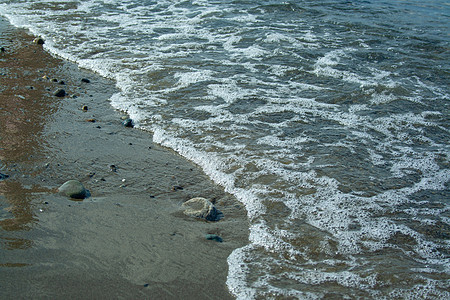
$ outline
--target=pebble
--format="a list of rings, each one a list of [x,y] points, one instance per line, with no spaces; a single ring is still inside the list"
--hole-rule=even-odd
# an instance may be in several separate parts
[[[83,105],[81,109],[86,112],[87,110],[88,112],[88,106],[84,105]]]
[[[0,180],[4,180],[10,176],[2,173],[0,173]]]
[[[215,234],[206,234],[205,237],[207,240],[213,240],[217,242],[221,242],[219,243],[223,242],[223,239],[219,236]]]
[[[90,80],[86,78],[82,78],[81,81],[85,83],[90,83]]]
[[[126,127],[133,128],[134,126],[133,120],[129,118],[125,119],[122,123],[122,125]]]
[[[62,97],[66,96],[66,93],[64,89],[59,89],[54,92],[54,96],[58,97]]]
[[[172,187],[172,190],[175,191],[179,190],[183,190],[183,187],[178,185],[176,185]]]
[[[44,39],[40,38],[42,37],[38,37],[34,39],[33,42],[34,43],[40,45],[44,44],[45,43]]]
[[[0,47],[0,52],[5,52],[6,51],[4,47]]]
[[[82,183],[76,180],[69,180],[59,187],[58,190],[59,193],[71,198],[78,199],[82,199],[86,198],[87,192],[85,188]]]

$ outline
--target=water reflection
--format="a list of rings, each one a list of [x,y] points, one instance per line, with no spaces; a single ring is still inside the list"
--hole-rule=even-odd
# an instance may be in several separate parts
[[[0,181],[0,250],[25,249],[32,246],[32,241],[22,237],[23,233],[30,230],[37,220],[34,214],[33,202],[39,193],[48,192],[48,189],[39,186],[36,177],[38,173],[36,166],[46,157],[44,151],[45,141],[42,134],[46,121],[55,109],[55,105],[51,103],[52,99],[47,94],[45,83],[41,78],[43,69],[50,65],[51,58],[43,52],[42,47],[31,43],[33,38],[13,28],[0,18],[0,44],[6,49],[0,53],[0,172],[10,176]]]

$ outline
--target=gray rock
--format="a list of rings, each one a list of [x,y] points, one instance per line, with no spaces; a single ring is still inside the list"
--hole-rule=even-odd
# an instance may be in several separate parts
[[[54,92],[54,96],[58,97],[62,97],[66,96],[66,93],[64,89],[58,89]]]
[[[216,221],[220,220],[223,215],[220,211],[216,209],[214,205],[207,199],[201,197],[193,198],[182,204],[182,206],[185,209],[183,213],[188,216],[203,219],[210,221]]]
[[[82,183],[76,180],[69,180],[59,187],[58,190],[59,193],[71,198],[78,199],[82,199],[86,198],[87,194],[87,190],[85,188]]]

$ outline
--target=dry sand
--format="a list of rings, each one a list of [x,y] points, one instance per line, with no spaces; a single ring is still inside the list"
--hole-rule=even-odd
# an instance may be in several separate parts
[[[51,57],[41,46],[32,43],[33,37],[13,27],[0,17],[0,45],[5,51],[0,53],[0,172],[11,177],[0,181],[0,299],[46,298],[207,299],[223,299],[232,298],[225,285],[228,268],[226,260],[232,250],[247,244],[248,228],[245,209],[235,199],[209,180],[198,167],[173,152],[152,143],[152,134],[120,125],[123,114],[111,108],[107,99],[116,91],[113,82],[78,67],[72,63]],[[209,198],[225,216],[219,222],[209,222],[183,216],[181,204],[194,196]],[[81,180],[92,196],[82,201],[74,201],[56,193],[56,188],[69,179]],[[206,233],[215,233],[224,239],[222,243],[205,239]],[[60,99],[52,94],[59,88],[64,88],[69,95]],[[64,80],[64,85],[42,77]],[[90,79],[90,83],[81,82],[82,77]],[[86,104],[87,112],[81,109]]]

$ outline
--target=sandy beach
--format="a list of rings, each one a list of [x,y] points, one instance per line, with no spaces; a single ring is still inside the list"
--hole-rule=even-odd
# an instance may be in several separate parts
[[[246,245],[248,237],[248,226],[245,210],[241,204],[215,184],[195,165],[169,150],[152,143],[151,133],[123,126],[122,119],[126,115],[112,109],[107,99],[117,91],[114,82],[79,68],[73,63],[54,58],[32,40],[36,37],[13,27],[4,19],[0,18],[0,148],[0,173],[7,175],[0,183],[0,299],[56,298],[195,299],[223,299],[232,298],[225,284],[228,269],[227,258],[233,249]],[[210,200],[225,216],[220,221],[214,222],[184,216],[181,204],[194,197],[204,197]],[[57,193],[57,188],[69,179],[80,180],[92,195],[81,201],[75,201]],[[205,234],[216,234],[222,238],[222,242],[206,239]],[[68,95],[56,98],[54,92],[63,88]]]

